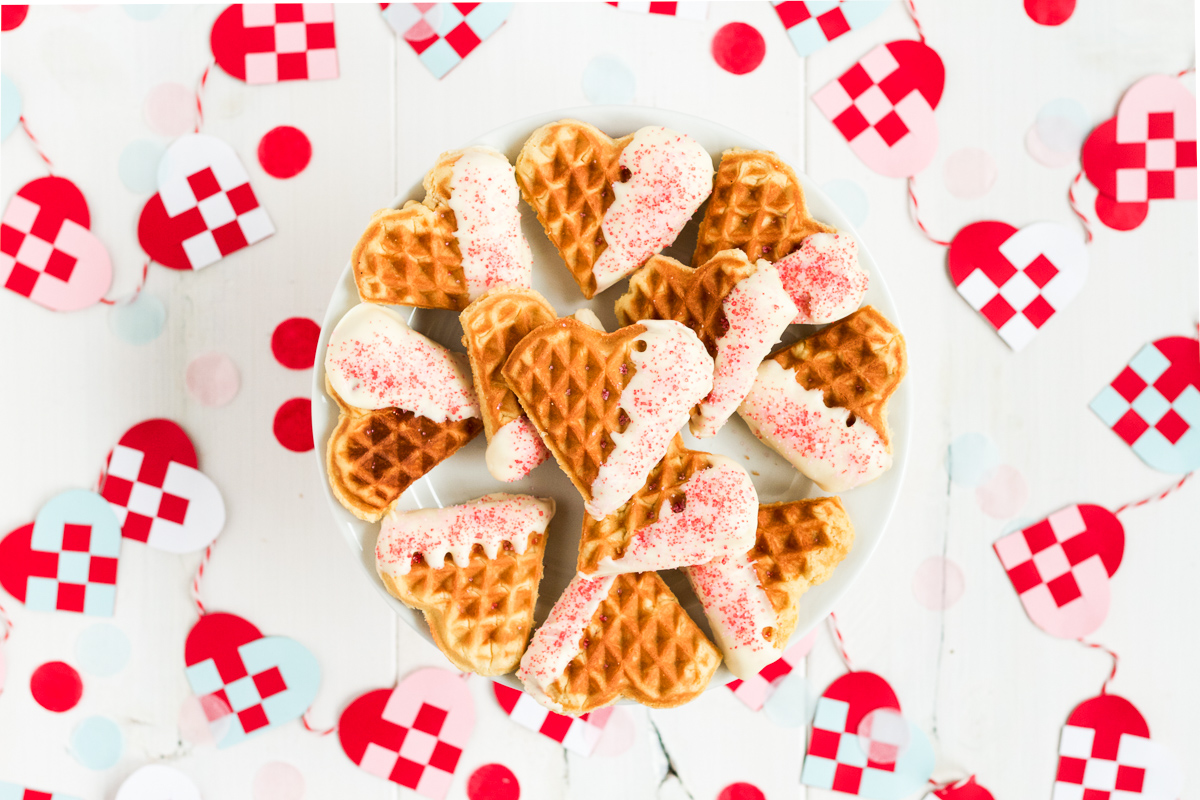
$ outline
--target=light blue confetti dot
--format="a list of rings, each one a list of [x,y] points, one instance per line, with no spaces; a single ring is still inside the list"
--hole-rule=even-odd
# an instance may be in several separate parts
[[[107,717],[94,716],[83,720],[75,729],[71,736],[70,749],[73,756],[86,768],[98,771],[105,770],[115,765],[120,758],[123,747],[123,737],[117,724]]]
[[[18,124],[22,111],[22,101],[20,93],[13,82],[6,76],[0,76],[0,140],[5,139],[11,134]]]
[[[866,193],[860,185],[853,181],[845,179],[836,179],[823,184],[822,189],[847,217],[852,225],[857,227],[865,223],[869,210],[869,203]]]
[[[625,63],[612,56],[602,55],[592,59],[585,68],[582,80],[584,92],[590,102],[597,104],[627,104],[633,100],[636,89],[636,80],[634,74]]]
[[[125,187],[136,194],[146,194],[155,192],[157,188],[157,176],[158,166],[165,149],[162,145],[151,140],[144,139],[133,141],[123,149],[118,162],[118,175]]]
[[[131,18],[138,21],[150,21],[155,19],[162,14],[165,5],[155,4],[127,4],[122,7],[125,13]]]
[[[109,326],[113,333],[122,340],[135,345],[147,344],[160,336],[163,330],[166,314],[166,310],[161,301],[153,295],[143,291],[132,302],[115,304],[109,311]]]
[[[1035,127],[1039,140],[1053,152],[1073,152],[1079,148],[1091,127],[1091,118],[1087,111],[1078,101],[1068,98],[1059,98],[1049,102],[1040,109],[1035,120]]]
[[[953,482],[962,486],[973,487],[981,485],[989,479],[999,465],[1000,455],[997,446],[989,437],[981,433],[968,433],[957,437],[950,445],[947,455],[947,469]]]
[[[75,648],[76,662],[82,670],[92,675],[103,677],[114,675],[123,669],[129,661],[132,646],[127,636],[116,626],[106,623],[98,623],[82,631],[77,640]]]
[[[815,706],[815,698],[808,681],[802,676],[792,672],[784,678],[764,703],[763,710],[769,720],[780,727],[793,728],[801,728],[805,726]]]

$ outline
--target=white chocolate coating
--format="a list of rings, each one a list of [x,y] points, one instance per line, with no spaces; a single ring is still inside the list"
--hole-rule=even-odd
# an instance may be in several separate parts
[[[723,653],[726,666],[737,678],[749,679],[778,658],[781,652],[773,643],[777,637],[777,617],[747,551],[720,557],[706,564],[683,569],[702,604],[717,643]],[[766,639],[763,632],[772,629],[773,640]]]
[[[550,456],[550,452],[545,446],[536,430],[525,415],[521,415],[502,426],[489,440],[484,461],[490,474],[501,482],[513,482],[521,479]]]
[[[817,233],[804,238],[799,249],[776,263],[785,287],[799,311],[793,321],[797,324],[826,324],[843,318],[859,308],[869,285],[869,274],[858,265],[857,246],[854,240],[846,234]]]
[[[469,298],[472,302],[490,287],[510,282],[527,288],[531,286],[532,257],[530,248],[521,231],[521,221],[518,207],[519,191],[515,180],[513,168],[502,154],[492,148],[477,146],[465,149],[452,166],[451,191],[447,204],[454,213],[456,222],[455,237],[458,241]]]

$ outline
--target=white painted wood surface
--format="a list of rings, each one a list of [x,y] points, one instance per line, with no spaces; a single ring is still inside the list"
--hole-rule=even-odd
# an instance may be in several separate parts
[[[152,268],[147,288],[168,307],[166,333],[147,346],[131,346],[109,333],[105,308],[58,316],[9,295],[1,298],[0,529],[15,529],[59,490],[91,486],[106,451],[130,424],[151,416],[171,416],[193,435],[204,470],[222,487],[230,514],[203,588],[209,606],[245,615],[267,633],[293,636],[315,652],[324,672],[314,720],[328,725],[351,698],[422,665],[445,665],[438,652],[396,621],[361,575],[329,521],[313,455],[285,452],[270,435],[273,412],[286,399],[308,393],[308,375],[279,367],[268,348],[273,327],[291,315],[320,318],[332,285],[369,213],[418,179],[439,152],[534,111],[586,104],[579,78],[593,56],[616,55],[637,75],[636,103],[706,116],[764,140],[820,182],[847,177],[865,188],[872,208],[860,234],[885,267],[902,314],[919,399],[906,489],[887,538],[838,614],[855,664],[882,674],[895,686],[906,712],[935,741],[941,778],[976,772],[997,798],[1049,797],[1059,729],[1073,705],[1097,692],[1109,665],[1105,655],[1044,635],[1028,621],[989,547],[1006,524],[983,516],[971,490],[951,485],[943,464],[948,443],[963,432],[985,431],[1031,485],[1023,516],[1039,517],[1073,501],[1115,506],[1163,488],[1171,479],[1146,467],[1089,412],[1087,403],[1147,340],[1191,331],[1197,317],[1196,204],[1156,202],[1145,225],[1130,234],[1098,229],[1082,294],[1021,354],[1015,356],[955,293],[945,273],[943,249],[925,240],[906,216],[904,183],[869,173],[806,98],[876,44],[915,33],[900,4],[806,60],[797,57],[768,3],[713,4],[707,22],[632,15],[596,3],[517,5],[506,26],[443,80],[435,81],[370,5],[338,7],[339,80],[249,87],[214,69],[205,94],[206,130],[235,146],[278,230],[275,236],[195,275]],[[351,766],[332,738],[318,738],[294,724],[223,752],[181,744],[176,722],[188,690],[182,668],[182,642],[195,617],[186,592],[197,560],[130,545],[123,550],[115,622],[135,645],[131,666],[112,678],[88,678],[81,705],[63,716],[43,712],[28,695],[28,676],[39,663],[71,658],[76,636],[91,620],[30,612],[4,598],[16,626],[7,644],[8,684],[0,700],[0,778],[90,798],[110,798],[123,778],[144,763],[163,759],[194,777],[207,799],[249,797],[253,775],[266,761],[283,760],[302,769],[309,799],[413,797]],[[1111,0],[1084,3],[1061,29],[1034,26],[1015,2],[994,5],[928,0],[919,4],[926,33],[948,66],[937,161],[918,180],[923,217],[944,238],[976,219],[1074,222],[1064,196],[1075,167],[1047,169],[1027,156],[1022,142],[1038,108],[1055,97],[1077,98],[1099,121],[1111,115],[1123,89],[1145,74],[1176,71],[1193,63],[1193,4],[1172,0],[1130,6]],[[148,89],[167,80],[192,85],[208,60],[208,29],[220,8],[178,6],[151,22],[134,22],[118,8],[35,8],[23,27],[0,38],[3,70],[23,93],[25,114],[61,173],[81,186],[115,263],[115,295],[133,288],[143,259],[134,226],[145,197],[128,192],[117,179],[117,158],[132,139],[154,138],[140,111]],[[829,796],[798,786],[803,734],[774,726],[720,688],[681,710],[636,713],[637,741],[622,757],[583,759],[503,718],[484,679],[471,680],[480,723],[456,775],[452,796],[464,797],[466,776],[480,763],[503,762],[517,774],[525,798],[712,798],[731,781],[751,781],[771,799]],[[1192,484],[1169,501],[1125,514],[1127,545],[1108,620],[1094,637],[1123,656],[1113,690],[1135,701],[1160,739],[1187,763],[1200,751],[1190,622],[1198,599],[1200,489]],[[183,390],[184,367],[209,349],[230,354],[244,383],[235,402],[219,410],[199,406]],[[81,767],[66,751],[71,728],[91,713],[118,720],[127,744],[120,765],[100,774]],[[289,182],[267,177],[253,157],[260,136],[279,123],[299,126],[314,143],[313,164]],[[707,51],[713,32],[733,19],[752,23],[768,41],[764,65],[744,78],[719,71]],[[978,201],[955,200],[940,181],[945,156],[967,146],[987,149],[1000,167],[995,189]],[[942,553],[963,567],[967,590],[959,604],[940,614],[917,605],[910,586],[918,564]],[[19,131],[2,145],[3,197],[44,170]],[[807,666],[812,684],[821,689],[844,669],[827,636],[821,636]]]

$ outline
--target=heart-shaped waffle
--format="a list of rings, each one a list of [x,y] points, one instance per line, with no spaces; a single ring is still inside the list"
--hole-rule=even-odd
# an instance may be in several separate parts
[[[558,600],[545,623],[538,629],[517,673],[531,696],[558,713],[575,716],[615,702],[620,697],[627,697],[649,707],[666,708],[689,702],[704,690],[720,662],[720,654],[682,608],[669,588],[655,572],[625,574],[592,580],[577,575]]]

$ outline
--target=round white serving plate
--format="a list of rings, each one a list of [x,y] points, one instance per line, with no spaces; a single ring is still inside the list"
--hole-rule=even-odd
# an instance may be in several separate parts
[[[493,479],[484,465],[486,440],[482,433],[408,489],[396,505],[400,511],[457,504],[497,491],[553,497],[558,510],[549,527],[543,579],[540,587],[535,619],[539,625],[574,575],[584,510],[582,498],[552,457],[519,482],[504,484]],[[811,632],[855,582],[883,536],[902,485],[909,447],[911,387],[905,380],[889,402],[895,462],[891,470],[872,483],[840,495],[855,529],[855,547],[826,583],[807,591],[801,601],[793,641]],[[332,328],[359,299],[349,262],[333,290],[322,326],[312,387],[315,460],[336,526],[369,580],[395,611],[427,640],[432,641],[425,618],[387,593],[375,569],[374,548],[380,524],[363,522],[344,509],[328,488],[325,464],[326,442],[337,422],[337,406],[325,392],[324,354]],[[747,135],[697,117],[648,107],[594,106],[546,113],[508,124],[469,143],[446,143],[455,147],[477,144],[492,146],[514,161],[527,137],[539,126],[563,118],[583,119],[616,138],[648,125],[663,125],[692,136],[717,160],[727,148],[771,149]],[[732,457],[749,471],[762,503],[802,499],[823,494],[819,488],[755,438],[736,413],[715,437],[699,441],[682,430],[687,447]],[[533,286],[564,316],[589,306],[611,332],[617,328],[613,305],[628,287],[625,279],[589,301],[585,299],[530,208],[521,202],[523,230],[533,252]],[[860,263],[871,275],[870,287],[864,302],[875,306],[897,326],[903,328],[882,270],[845,216],[807,176],[797,170],[811,216],[855,237]],[[456,311],[400,308],[414,329],[454,350],[465,351]],[[661,573],[692,618],[711,636],[703,611],[681,571],[673,570]],[[666,253],[690,265],[703,206]],[[424,197],[423,174],[415,174],[411,190],[392,201],[393,208]],[[791,326],[782,341],[794,341],[816,328]],[[721,665],[709,687],[722,685],[734,677]],[[498,679],[521,689],[513,674]]]

